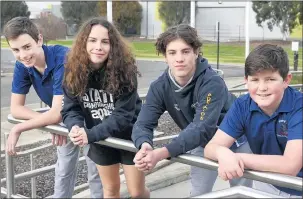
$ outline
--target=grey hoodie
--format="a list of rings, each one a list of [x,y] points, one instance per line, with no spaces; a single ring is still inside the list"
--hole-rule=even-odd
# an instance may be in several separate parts
[[[206,59],[199,57],[197,60],[197,65],[195,73],[191,81],[184,88],[180,89],[169,76],[168,69],[155,81],[151,84],[146,98],[146,102],[142,107],[137,120],[134,126],[132,134],[132,139],[136,147],[140,148],[143,143],[146,142],[152,145],[153,133],[153,129],[157,126],[159,117],[167,110],[175,122],[182,130],[177,138],[174,139],[166,146],[172,158],[200,146],[205,147],[216,131],[217,127],[220,123],[236,97],[229,93],[224,81],[211,67]],[[246,143],[246,137],[241,137],[239,142]]]

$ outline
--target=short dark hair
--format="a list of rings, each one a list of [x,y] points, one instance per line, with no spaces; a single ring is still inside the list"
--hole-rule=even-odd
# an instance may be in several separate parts
[[[16,17],[7,22],[4,28],[4,35],[8,43],[9,40],[15,39],[21,35],[23,34],[27,34],[31,36],[37,43],[39,39],[39,31],[36,25],[27,17]]]
[[[258,46],[253,50],[251,52],[246,59],[245,64],[245,77],[252,76],[259,72],[266,70],[272,70],[273,72],[278,71],[282,78],[284,79],[287,77],[289,70],[289,62],[287,53],[285,52],[283,48],[276,45],[268,44],[263,44]]]
[[[195,52],[199,51],[200,54],[200,50],[202,43],[199,38],[196,29],[186,24],[181,24],[176,26],[171,27],[161,34],[160,35],[157,39],[155,46],[156,46],[157,54],[159,55],[160,53],[164,55],[165,55],[167,46],[170,42],[175,40],[177,39],[181,39],[183,40],[194,49]]]

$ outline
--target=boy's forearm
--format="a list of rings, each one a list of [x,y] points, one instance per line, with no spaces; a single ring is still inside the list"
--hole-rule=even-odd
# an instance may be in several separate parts
[[[40,116],[42,114],[40,113],[35,111],[25,106],[16,106],[18,107],[11,108],[11,113],[14,118],[19,119],[27,120],[35,118]]]
[[[218,144],[208,143],[204,149],[204,157],[215,161],[218,161],[217,150],[222,146],[216,145]]]
[[[166,147],[163,147],[159,148],[153,150],[155,151],[157,155],[156,156],[158,157],[156,157],[158,161],[161,161],[162,160],[170,157],[170,154]]]
[[[263,171],[274,172],[289,175],[296,176],[300,170],[296,171],[293,167],[294,167],[293,161],[289,160],[288,158],[281,155],[262,155],[252,154],[238,153],[242,159],[246,168],[259,171]]]
[[[26,121],[22,123],[19,123],[17,129],[18,127],[18,131],[22,132],[25,131],[30,130],[41,127],[54,124],[58,124],[61,120],[61,116],[59,111],[50,109],[50,110],[41,114],[42,113],[39,113],[39,117],[35,117]]]

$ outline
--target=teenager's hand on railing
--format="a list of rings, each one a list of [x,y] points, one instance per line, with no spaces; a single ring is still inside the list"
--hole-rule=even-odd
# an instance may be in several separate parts
[[[156,149],[152,151],[148,151],[146,155],[143,159],[143,162],[146,163],[146,166],[143,171],[146,172],[152,170],[161,159],[160,158],[159,149]]]
[[[7,140],[6,147],[6,151],[8,155],[15,155],[17,154],[16,151],[15,147],[21,134],[21,132],[18,128],[18,125],[15,125],[11,130],[9,134],[9,136]]]
[[[70,131],[70,133],[79,133],[77,132],[81,129],[80,128],[78,125],[74,125]]]
[[[88,139],[87,134],[84,128],[80,128],[80,131],[79,129],[78,134],[80,134],[82,138],[82,143],[79,144],[80,147],[82,147],[88,144]]]
[[[143,162],[145,162],[147,164],[145,170],[143,171],[150,171],[155,167],[158,162],[169,157],[170,157],[169,151],[168,151],[166,147],[163,147],[155,149],[152,151],[147,152],[147,155],[143,158]]]
[[[143,159],[147,154],[147,153],[152,151],[153,149],[151,145],[145,142],[141,145],[141,149],[137,152],[134,159],[133,160],[135,164],[135,166],[138,170],[142,171],[147,170],[146,166],[148,165],[143,161]]]
[[[69,136],[71,141],[76,145],[78,145],[82,147],[88,144],[88,140],[87,135],[84,129],[85,128],[81,128],[77,126],[73,126],[69,134],[67,135]]]
[[[52,132],[51,136],[52,134],[52,144],[58,146],[64,146],[67,142],[67,137],[62,135],[54,134]]]
[[[219,165],[218,170],[218,176],[225,181],[230,180],[234,178],[238,178],[243,176],[244,168],[244,163],[240,156],[230,150],[230,149],[221,147],[223,148],[218,149],[218,161]]]
[[[76,145],[78,145],[82,143],[82,137],[81,137],[79,132],[80,128],[80,127],[76,125],[74,126],[73,126],[68,135],[71,141]]]
[[[153,151],[151,150],[149,150],[145,152],[144,155],[146,156],[142,157],[139,161],[133,161],[135,162],[135,166],[139,171],[148,172],[149,170],[148,164],[150,164],[150,160],[152,155],[153,155]],[[150,158],[146,159],[147,155]]]

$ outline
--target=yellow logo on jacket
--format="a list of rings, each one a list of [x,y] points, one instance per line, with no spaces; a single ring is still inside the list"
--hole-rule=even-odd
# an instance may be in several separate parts
[[[203,106],[202,111],[200,115],[200,120],[204,120],[205,112],[208,108],[207,106],[211,103],[212,95],[213,94],[209,93],[208,94],[206,98],[206,104],[207,105]]]

